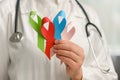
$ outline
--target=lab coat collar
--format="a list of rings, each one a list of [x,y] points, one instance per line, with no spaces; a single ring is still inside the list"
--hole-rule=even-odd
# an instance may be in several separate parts
[[[38,7],[43,8],[41,7],[48,8],[50,7],[48,6],[54,6],[54,7],[59,6],[59,4],[70,0],[50,0],[52,1],[44,0],[28,0],[30,1],[26,0],[21,0],[20,3],[20,8],[21,14],[31,13],[29,12],[33,10],[36,11],[38,11],[36,10],[40,8]],[[38,4],[39,6],[40,7],[37,6]]]

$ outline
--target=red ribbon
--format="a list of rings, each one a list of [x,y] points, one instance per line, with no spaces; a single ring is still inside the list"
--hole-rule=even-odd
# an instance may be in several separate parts
[[[42,23],[41,32],[43,36],[46,40],[46,46],[45,53],[48,58],[51,59],[50,49],[51,49],[54,44],[55,39],[54,36],[54,24],[46,17],[45,16],[42,20]],[[47,25],[48,29],[45,28],[45,24],[48,23],[49,23],[48,27]]]

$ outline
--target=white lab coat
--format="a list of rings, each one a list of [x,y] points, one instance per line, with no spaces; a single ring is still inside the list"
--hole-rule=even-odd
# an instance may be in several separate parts
[[[53,56],[51,60],[48,60],[48,59],[45,55],[37,46],[37,34],[33,28],[31,26],[29,22],[29,15],[32,10],[37,12],[42,18],[46,16],[50,18],[52,21],[55,16],[60,10],[64,10],[66,13],[67,18],[67,22],[68,24],[71,20],[74,24],[75,30],[76,30],[74,35],[71,40],[73,42],[77,44],[84,49],[85,54],[85,58],[84,63],[82,66],[83,76],[83,80],[117,80],[117,76],[114,70],[112,62],[109,54],[107,53],[109,65],[111,69],[109,73],[105,74],[101,72],[96,63],[89,47],[89,46],[85,31],[86,18],[85,16],[79,7],[76,3],[75,0],[50,0],[52,1],[44,0],[20,0],[21,2],[19,13],[19,17],[18,24],[19,29],[18,30],[23,33],[24,37],[22,41],[18,43],[13,43],[9,41],[10,36],[12,35],[14,31],[14,27],[15,9],[16,0],[1,0],[0,3],[0,80],[70,80],[69,76],[66,73],[66,69],[64,64],[60,64],[60,60],[55,57],[57,56]],[[93,38],[93,43],[96,53],[95,53],[100,65],[103,67],[103,66],[107,65],[106,62],[105,54],[103,48],[99,48],[99,43],[95,42],[96,40],[96,35],[92,33],[91,37]],[[102,33],[103,35],[103,32],[100,26],[98,18],[96,14],[91,8],[84,4],[83,4],[88,14],[91,21],[92,22],[98,26]]]

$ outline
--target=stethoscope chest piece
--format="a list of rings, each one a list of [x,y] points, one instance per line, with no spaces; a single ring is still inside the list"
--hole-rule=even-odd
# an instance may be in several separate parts
[[[16,42],[20,42],[23,38],[23,34],[20,32],[16,32],[15,34],[14,32],[10,38],[10,41],[15,43]]]

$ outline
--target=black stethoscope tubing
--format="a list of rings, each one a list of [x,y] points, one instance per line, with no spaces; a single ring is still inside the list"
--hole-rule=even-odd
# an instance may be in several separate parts
[[[14,26],[15,30],[14,28],[14,33],[17,33],[18,27],[18,15],[20,3],[20,0],[17,0],[15,13],[15,28]]]
[[[15,22],[14,27],[14,31],[12,35],[10,36],[9,40],[12,42],[20,42],[23,38],[23,33],[19,32],[18,29],[18,15],[20,4],[20,0],[17,0],[15,10],[15,19],[14,24]]]
[[[102,35],[100,31],[95,24],[92,23],[89,18],[87,13],[83,7],[80,3],[80,2],[77,1],[79,0],[75,0],[79,6],[82,10],[87,20],[87,24],[85,26],[86,34],[88,38],[90,35],[89,31],[88,30],[88,26],[90,26],[90,25],[94,27],[98,32],[101,37],[102,37]]]

